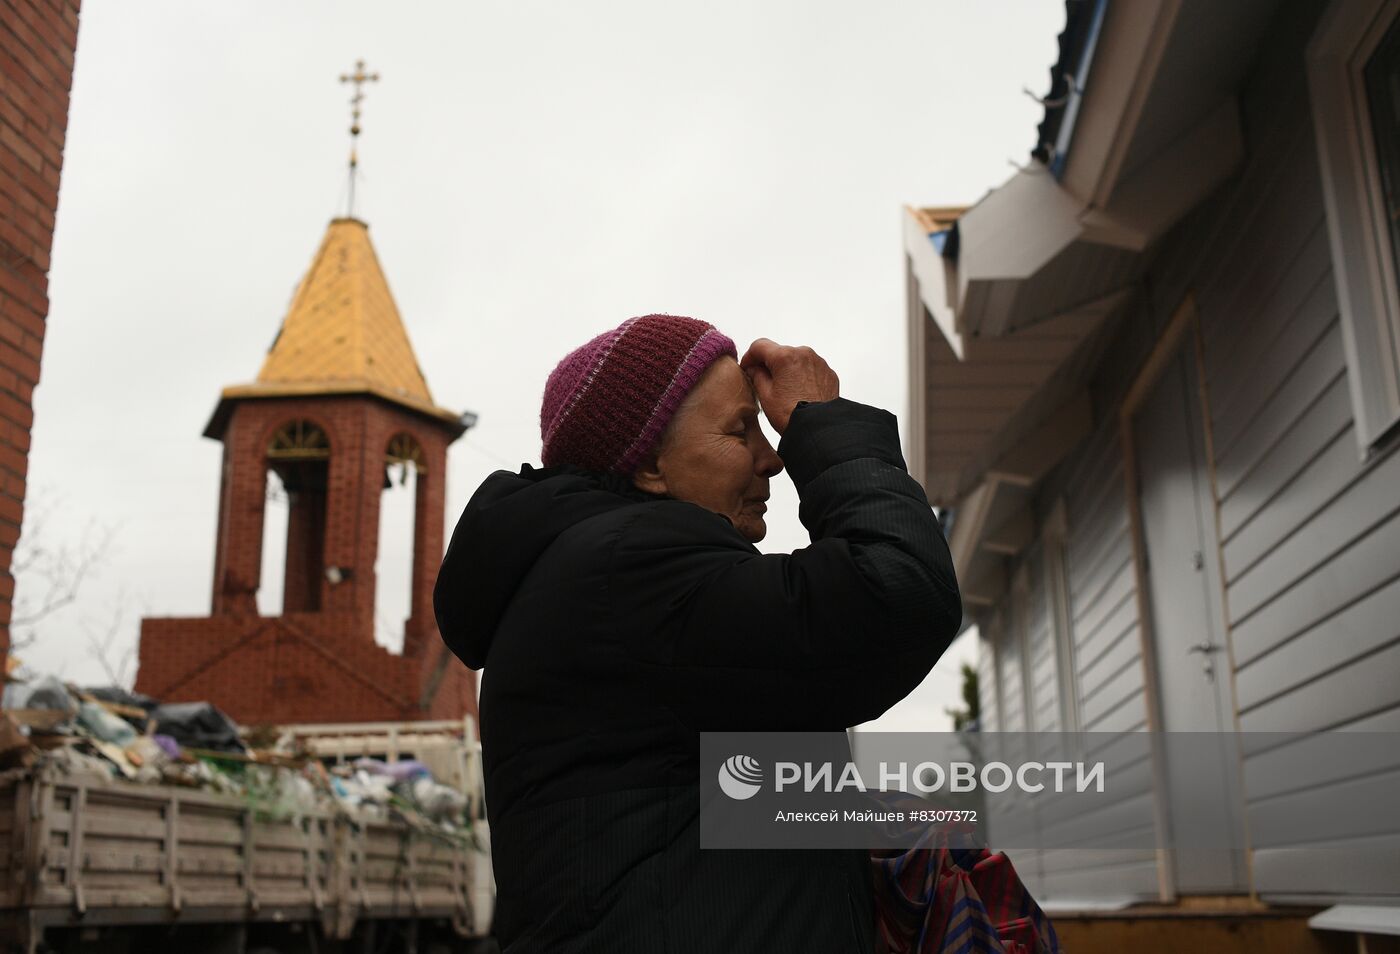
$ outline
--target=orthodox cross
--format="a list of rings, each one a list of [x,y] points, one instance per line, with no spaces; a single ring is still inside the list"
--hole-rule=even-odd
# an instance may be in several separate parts
[[[349,163],[349,189],[348,216],[353,217],[354,207],[355,181],[357,170],[357,143],[360,130],[361,103],[364,99],[363,84],[367,82],[378,82],[379,73],[366,73],[364,60],[356,60],[354,73],[340,75],[340,82],[354,84],[354,94],[350,101],[352,108],[352,123],[350,129],[352,139]]]

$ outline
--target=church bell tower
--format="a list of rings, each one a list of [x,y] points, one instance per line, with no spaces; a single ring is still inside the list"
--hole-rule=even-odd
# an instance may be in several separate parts
[[[466,430],[458,415],[434,404],[362,221],[333,219],[254,383],[225,388],[204,434],[224,444],[210,617],[195,619],[143,619],[137,690],[170,701],[203,699],[213,702],[240,722],[327,722],[456,718],[475,709],[474,675],[454,659],[438,635],[430,596],[444,550],[446,453],[449,445]],[[410,605],[401,654],[391,653],[374,642],[376,564],[381,497],[392,477],[412,467],[416,483]],[[276,474],[289,499],[282,615],[260,617],[255,598],[260,585],[269,470]]]
[[[438,635],[432,605],[432,589],[443,554],[447,447],[467,429],[462,417],[437,405],[431,396],[363,221],[352,216],[363,83],[379,79],[360,64],[340,80],[353,85],[348,216],[332,219],[254,382],[225,388],[204,433],[224,444],[210,616],[192,619],[144,618],[136,689],[166,701],[210,700],[242,723],[401,721],[476,716],[475,674],[459,664]],[[405,479],[410,469],[416,485],[410,600],[401,653],[389,652],[374,640],[380,500],[394,473]],[[288,502],[282,614],[260,616],[256,599],[260,585],[270,471],[277,476]]]

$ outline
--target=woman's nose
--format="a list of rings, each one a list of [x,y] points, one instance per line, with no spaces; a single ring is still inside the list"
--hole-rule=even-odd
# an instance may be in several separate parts
[[[784,468],[783,462],[765,436],[762,439],[762,445],[755,459],[755,474],[765,478],[770,478],[779,474]]]

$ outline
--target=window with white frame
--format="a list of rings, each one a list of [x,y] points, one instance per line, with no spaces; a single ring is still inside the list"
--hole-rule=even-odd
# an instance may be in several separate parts
[[[1400,230],[1400,0],[1335,0],[1318,25],[1307,50],[1308,76],[1326,203],[1329,235],[1357,434],[1363,456],[1372,453],[1400,420]]]

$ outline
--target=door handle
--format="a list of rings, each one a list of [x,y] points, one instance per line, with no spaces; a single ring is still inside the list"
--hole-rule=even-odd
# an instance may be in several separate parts
[[[1202,658],[1202,673],[1207,683],[1213,683],[1215,674],[1213,655],[1224,647],[1206,641],[1187,647],[1187,656],[1199,653]]]

